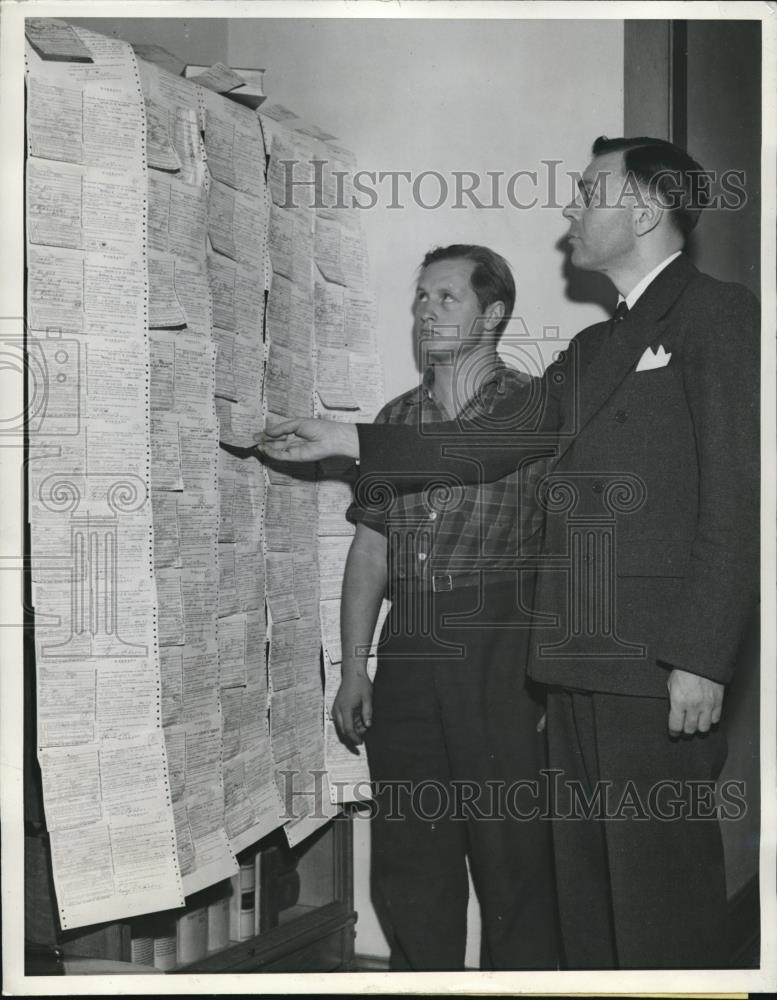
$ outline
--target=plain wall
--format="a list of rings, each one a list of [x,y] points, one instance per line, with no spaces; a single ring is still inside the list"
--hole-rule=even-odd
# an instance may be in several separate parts
[[[359,169],[373,171],[437,171],[454,187],[453,171],[503,171],[506,179],[519,170],[538,171],[538,191],[527,178],[517,184],[516,197],[525,203],[545,192],[543,160],[561,160],[557,175],[586,166],[593,139],[600,134],[621,135],[623,117],[623,25],[622,21],[306,20],[265,19],[229,23],[228,63],[233,66],[266,68],[265,89],[269,101],[277,101],[331,133],[356,154]],[[483,243],[503,254],[513,266],[518,292],[517,311],[534,337],[545,327],[558,327],[560,343],[604,314],[601,304],[568,299],[562,254],[555,244],[567,229],[559,207],[521,210],[510,206],[503,186],[503,209],[453,208],[455,192],[439,210],[414,206],[408,184],[400,180],[398,201],[405,207],[392,209],[390,183],[375,184],[382,198],[376,207],[361,213],[378,305],[378,335],[384,357],[386,399],[417,383],[418,375],[411,338],[410,307],[417,265],[430,246],[461,242]],[[389,951],[369,895],[369,823],[356,819],[354,828],[356,933],[356,954],[385,957]],[[472,900],[466,964],[477,968],[480,930],[479,912]],[[427,205],[436,199],[440,186],[433,177],[419,190]],[[513,322],[503,340],[505,357],[520,360],[507,342],[518,330]],[[569,199],[568,181],[558,189],[557,204]],[[480,201],[490,203],[490,193],[481,187]],[[585,299],[588,291],[580,286],[572,293]]]
[[[391,209],[390,181],[376,184],[381,198],[377,207],[361,212],[378,300],[378,330],[384,358],[387,399],[418,383],[409,313],[417,266],[429,247],[456,242],[482,243],[503,254],[513,266],[518,290],[517,313],[523,317],[532,336],[540,336],[544,326],[558,327],[562,341],[603,315],[601,306],[567,300],[562,254],[554,245],[567,228],[559,208],[523,210],[511,207],[503,190],[504,209],[455,208],[454,171],[503,171],[506,180],[518,170],[538,171],[538,192],[529,178],[517,182],[516,197],[525,203],[544,192],[542,159],[562,160],[557,173],[585,167],[593,139],[600,134],[621,135],[623,111],[622,75],[623,25],[621,21],[317,19],[231,21],[228,50],[230,66],[265,67],[267,100],[278,101],[336,136],[356,154],[360,170],[376,171],[440,172],[452,190],[444,207],[428,210],[413,204],[408,182],[399,181],[399,208]],[[438,196],[439,182],[430,176],[419,189],[421,199],[430,205]],[[569,179],[559,186],[557,204],[569,199]],[[480,201],[490,203],[490,189],[479,188]],[[515,323],[508,327],[504,344],[518,328]]]

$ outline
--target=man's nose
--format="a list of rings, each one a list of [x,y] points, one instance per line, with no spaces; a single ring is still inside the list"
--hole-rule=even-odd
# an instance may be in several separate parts
[[[576,216],[580,208],[576,198],[574,200],[566,205],[562,211],[562,216],[568,221],[572,221]]]

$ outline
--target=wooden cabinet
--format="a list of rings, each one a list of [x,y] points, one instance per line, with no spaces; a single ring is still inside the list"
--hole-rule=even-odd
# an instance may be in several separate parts
[[[179,965],[168,974],[189,973],[327,972],[351,970],[353,962],[356,913],[353,909],[353,870],[352,819],[346,811],[293,849],[288,846],[282,829],[277,830],[258,844],[263,856],[271,861],[261,865],[259,901],[262,914],[262,931],[248,940],[232,943],[192,963]],[[79,974],[106,972],[105,961],[130,961],[130,924],[119,922],[87,927],[63,934],[57,927],[46,836],[27,839],[27,975],[52,974],[51,958],[55,952],[70,957],[94,959],[94,968],[79,966]],[[136,969],[148,972],[144,965]]]
[[[234,943],[191,964],[177,967],[174,973],[203,973],[348,971],[353,963],[356,914],[353,909],[352,821],[348,813],[343,813],[295,848],[287,847],[282,829],[261,842],[262,855],[277,862],[261,865],[260,905],[263,915],[263,931],[245,942]]]

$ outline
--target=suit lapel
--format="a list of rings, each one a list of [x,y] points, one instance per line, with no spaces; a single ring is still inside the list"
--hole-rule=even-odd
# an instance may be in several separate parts
[[[681,255],[665,268],[648,287],[633,308],[620,323],[617,332],[609,336],[609,323],[602,324],[589,348],[599,353],[587,366],[583,356],[579,378],[579,395],[576,406],[568,407],[562,431],[562,441],[559,458],[573,442],[575,437],[601,409],[626,377],[636,366],[645,349],[660,336],[669,323],[668,314],[690,281],[698,271],[685,255]]]

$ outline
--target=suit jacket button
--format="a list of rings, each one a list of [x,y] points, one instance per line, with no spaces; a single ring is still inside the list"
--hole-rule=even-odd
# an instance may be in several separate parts
[[[622,410],[618,410],[615,415],[615,420],[620,423],[624,423],[629,418],[626,412]]]
[[[597,493],[602,493],[604,489],[604,483],[601,481],[597,481],[593,483],[592,488],[593,492]]]

